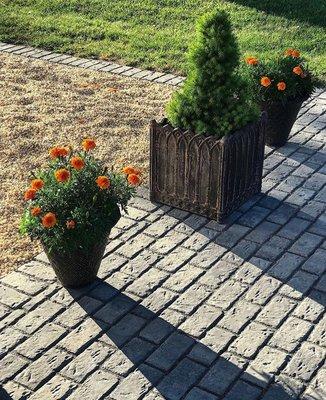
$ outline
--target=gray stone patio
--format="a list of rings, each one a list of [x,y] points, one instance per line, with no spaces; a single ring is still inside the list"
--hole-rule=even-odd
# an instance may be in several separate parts
[[[325,123],[326,92],[321,92],[306,104],[293,130],[290,142],[276,151],[267,148],[264,173],[263,193],[245,204],[224,225],[178,210],[149,203],[145,189],[132,202],[128,215],[123,217],[113,232],[100,271],[99,279],[92,285],[81,290],[66,290],[59,285],[44,255],[2,278],[0,285],[0,379],[3,384],[0,399],[17,399],[149,400],[160,399],[179,400],[245,400],[326,399],[326,393],[326,324],[325,313],[326,291],[326,168]]]

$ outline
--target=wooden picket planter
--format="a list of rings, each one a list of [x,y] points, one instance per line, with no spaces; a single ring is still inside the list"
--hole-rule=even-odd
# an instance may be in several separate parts
[[[160,122],[152,121],[150,133],[150,190],[151,200],[179,208],[211,218],[221,222],[231,213],[252,196],[261,191],[266,121],[266,116],[264,112],[258,121],[248,125],[242,129],[220,139],[213,136],[206,136],[172,127],[166,119]]]

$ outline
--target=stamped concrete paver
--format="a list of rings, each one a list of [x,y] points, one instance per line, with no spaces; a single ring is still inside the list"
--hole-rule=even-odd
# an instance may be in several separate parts
[[[306,102],[293,129],[289,143],[279,149],[266,148],[262,194],[253,198],[241,207],[225,225],[178,210],[149,202],[147,190],[141,190],[131,202],[130,211],[113,231],[97,281],[88,287],[77,290],[67,290],[58,284],[44,254],[0,280],[0,398],[22,399],[153,400],[238,400],[325,399],[326,320],[325,315],[326,291],[326,160],[325,127],[326,92],[320,91],[313,98]],[[51,62],[69,63],[105,71],[110,69],[115,73],[177,85],[182,82],[182,78],[106,63],[65,57],[27,48],[0,44],[0,50],[16,52],[32,57],[48,57]]]

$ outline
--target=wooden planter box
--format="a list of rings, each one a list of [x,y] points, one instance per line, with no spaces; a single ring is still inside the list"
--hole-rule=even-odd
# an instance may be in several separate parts
[[[150,139],[150,188],[151,200],[162,203],[215,219],[220,222],[252,196],[260,192],[261,188],[265,138],[266,116],[264,112],[259,120],[230,135],[217,139],[213,136],[206,136],[172,127],[166,119],[157,124],[155,120],[151,122]]]

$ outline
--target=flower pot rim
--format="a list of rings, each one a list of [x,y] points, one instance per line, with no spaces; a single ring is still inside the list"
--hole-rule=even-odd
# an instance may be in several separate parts
[[[281,104],[285,105],[293,103],[302,103],[307,100],[309,99],[310,95],[306,94],[307,95],[293,97],[289,98],[285,98],[285,99],[284,103],[282,100],[274,101],[268,101],[268,100],[259,102],[262,105],[277,105]]]
[[[262,111],[257,119],[240,128],[237,129],[219,138],[214,134],[208,135],[200,133],[197,133],[192,130],[179,127],[174,127],[165,116],[161,120],[157,121],[155,119],[151,120],[151,125],[155,124],[164,127],[168,126],[173,129],[174,132],[178,131],[183,134],[189,133],[195,136],[202,137],[206,139],[212,139],[218,142],[222,143],[229,140],[233,137],[243,133],[246,130],[261,123],[265,123],[267,120],[267,111]]]

